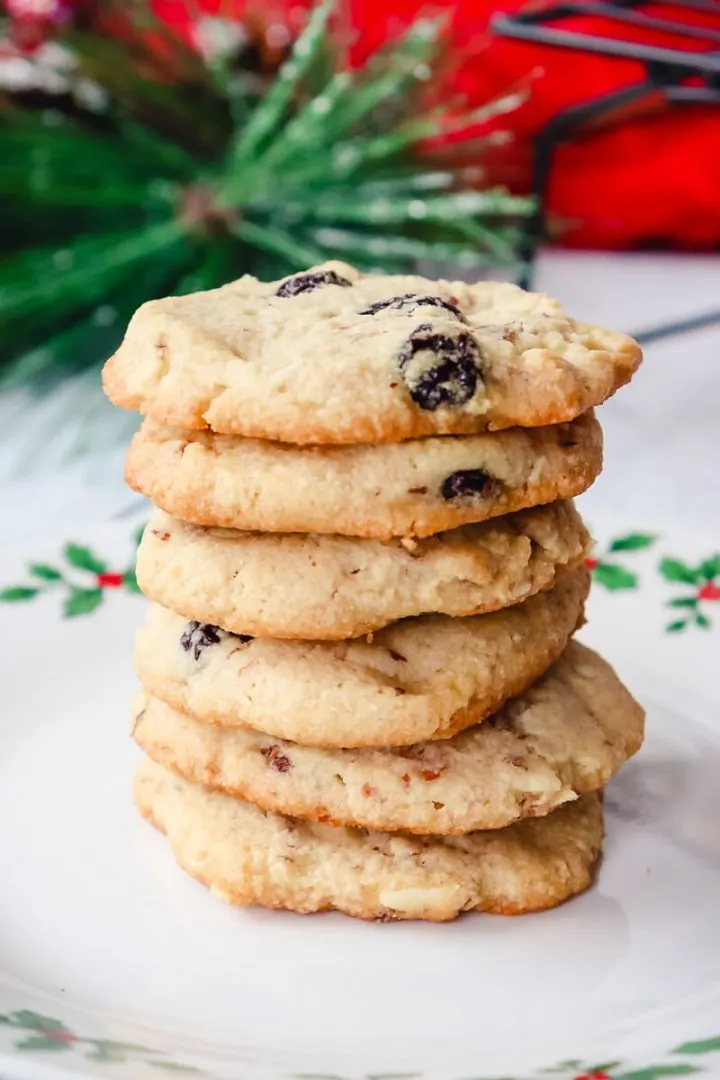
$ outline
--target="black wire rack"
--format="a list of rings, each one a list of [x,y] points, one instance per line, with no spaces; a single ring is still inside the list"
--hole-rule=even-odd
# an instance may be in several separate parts
[[[672,0],[673,7],[718,16],[717,28],[695,26],[666,15],[668,4],[655,0],[619,0],[603,2],[563,3],[539,7],[535,5],[512,15],[496,13],[491,22],[492,31],[497,35],[550,46],[635,61],[642,65],[643,76],[636,82],[563,109],[540,130],[535,139],[532,172],[532,187],[537,200],[537,210],[528,230],[527,246],[523,254],[530,269],[537,246],[547,238],[547,197],[556,150],[561,144],[627,118],[647,114],[662,106],[720,105],[720,0]],[[621,37],[588,32],[575,28],[583,22],[578,16],[604,17],[617,34],[618,26],[625,32]],[[665,32],[683,40],[683,46],[667,47],[634,40],[641,31]],[[568,19],[575,20],[572,29],[562,24]],[[720,147],[716,147],[707,153],[720,153]],[[693,168],[702,167],[702,162],[693,162]],[[720,311],[713,317],[720,321]]]

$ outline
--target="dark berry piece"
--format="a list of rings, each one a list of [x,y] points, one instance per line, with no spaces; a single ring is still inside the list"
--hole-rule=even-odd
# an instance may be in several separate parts
[[[443,482],[440,489],[442,497],[448,500],[479,496],[485,498],[495,497],[501,491],[499,482],[482,469],[466,469],[451,473]]]
[[[210,624],[203,624],[194,620],[188,623],[180,639],[181,646],[187,652],[192,652],[196,661],[200,658],[202,651],[208,646],[220,643],[221,639],[219,628]]]
[[[482,383],[479,348],[471,335],[463,331],[454,336],[436,332],[430,324],[422,324],[416,327],[398,354],[398,364],[413,401],[425,410],[432,411],[443,406],[459,406],[468,401]]]
[[[288,773],[293,766],[289,757],[281,751],[277,745],[261,748],[261,753],[266,760],[268,766],[281,773]]]
[[[275,295],[284,298],[293,297],[306,292],[312,291],[319,287],[331,285],[350,287],[352,283],[331,270],[300,274],[286,280],[278,289]]]
[[[410,310],[423,306],[443,309],[462,321],[466,321],[460,309],[453,303],[437,296],[426,296],[409,293],[375,302],[358,313],[362,315],[374,315],[385,310]]]

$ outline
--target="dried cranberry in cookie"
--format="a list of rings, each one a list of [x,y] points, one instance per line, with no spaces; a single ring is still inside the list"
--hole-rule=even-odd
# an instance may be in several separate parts
[[[332,285],[344,287],[350,287],[352,283],[332,270],[299,274],[285,280],[275,293],[276,297],[288,298],[326,286]]]
[[[439,408],[458,406],[468,401],[482,384],[481,359],[477,344],[471,335],[464,331],[457,333],[441,331],[429,324],[420,324],[412,332],[398,354],[398,365],[413,400],[424,410],[433,411]]]
[[[401,295],[378,301],[361,310],[358,314],[365,315],[375,315],[384,311],[401,311],[411,313],[419,307],[432,307],[444,310],[462,321],[466,321],[462,312],[455,304],[438,296],[427,295],[427,296],[410,293]]]
[[[496,498],[502,488],[499,482],[482,469],[468,469],[455,471],[445,479],[441,486],[441,496],[447,500],[471,497]]]
[[[292,761],[286,754],[281,751],[279,746],[275,744],[267,747],[261,747],[260,752],[268,766],[281,773],[288,773],[293,767]]]
[[[202,624],[196,620],[191,620],[187,625],[180,638],[181,647],[187,652],[192,652],[195,660],[199,660],[202,651],[209,646],[219,644],[221,640],[219,628],[210,624]]]

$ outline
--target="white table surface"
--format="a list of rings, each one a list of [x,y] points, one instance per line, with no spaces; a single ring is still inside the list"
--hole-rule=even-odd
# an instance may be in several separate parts
[[[600,415],[606,435],[606,470],[582,502],[583,510],[591,520],[601,516],[630,519],[640,527],[660,528],[681,519],[687,527],[720,536],[720,323],[662,339],[647,345],[645,362],[634,382],[603,407]],[[71,384],[40,405],[19,391],[0,397],[0,544],[36,541],[47,534],[69,536],[89,524],[104,521],[141,504],[122,484],[123,447],[132,431],[134,419],[105,403],[98,392],[90,396],[86,411],[80,412],[81,398]],[[539,259],[533,287],[560,299],[573,315],[633,333],[720,310],[720,257],[582,253],[547,251]],[[92,442],[93,451],[67,458],[78,439]]]

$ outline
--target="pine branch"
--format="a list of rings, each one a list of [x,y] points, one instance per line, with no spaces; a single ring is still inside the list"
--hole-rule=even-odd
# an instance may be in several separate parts
[[[315,8],[267,92],[247,53],[208,60],[182,42],[145,7],[133,24],[125,6],[106,0],[95,32],[67,31],[63,39],[76,61],[68,76],[70,93],[81,78],[100,84],[109,102],[101,115],[74,108],[71,118],[15,106],[0,112],[0,192],[8,221],[3,223],[4,254],[0,259],[0,384],[43,385],[65,374],[100,365],[115,346],[134,308],[151,296],[211,288],[246,272],[270,279],[340,255],[370,270],[408,271],[427,259],[473,272],[501,262],[516,266],[523,222],[532,211],[532,202],[500,190],[476,191],[477,164],[491,143],[482,126],[517,107],[524,90],[467,110],[441,90],[442,20],[419,19],[399,40],[387,44],[357,70],[341,62],[329,24],[336,4],[326,0]]]

